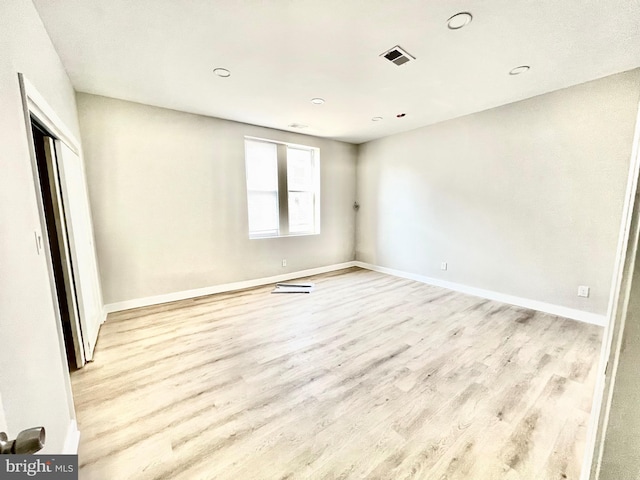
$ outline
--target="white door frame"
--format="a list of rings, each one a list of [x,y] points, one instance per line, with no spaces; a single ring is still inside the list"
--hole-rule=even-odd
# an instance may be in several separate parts
[[[2,396],[0,391],[0,432],[3,432],[8,433],[8,427],[6,421],[3,404],[2,401]]]
[[[640,235],[640,207],[638,185],[640,170],[640,105],[639,103],[637,115],[625,198],[607,315],[607,322],[604,333],[597,378],[588,431],[580,480],[597,480],[599,476],[615,381],[615,377],[618,367],[622,336],[626,320],[631,283]]]
[[[28,80],[22,73],[18,73],[21,91],[24,103],[25,119],[29,121],[29,132],[31,128],[28,115],[32,115],[36,118],[59,139],[69,146],[76,154],[81,155],[80,143],[57,115],[44,98]]]
[[[36,242],[41,250],[45,253],[53,304],[57,304],[57,299],[52,297],[56,295],[55,277],[52,266],[52,258],[48,241],[42,241],[42,237],[47,237],[47,227],[43,201],[39,183],[39,176],[31,124],[31,116],[35,117],[38,121],[54,135],[76,152],[80,152],[79,143],[49,105],[30,82],[26,79],[22,73],[18,73],[26,129],[36,195],[38,199],[37,203],[40,223],[40,233],[36,232]],[[59,310],[54,308],[55,320],[60,349],[60,360],[64,371],[68,372],[69,368],[66,353],[62,321]],[[76,418],[70,379],[69,375],[65,375],[65,388],[69,414],[74,424]]]

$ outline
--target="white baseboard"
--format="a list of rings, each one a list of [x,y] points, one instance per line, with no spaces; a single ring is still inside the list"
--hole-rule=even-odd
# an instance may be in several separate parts
[[[77,427],[77,422],[74,420],[72,420],[69,425],[63,448],[62,454],[72,454],[74,455],[78,453],[79,442],[80,438],[80,433]]]
[[[600,326],[606,326],[606,316],[561,306],[487,290],[416,274],[379,266],[358,261],[354,261],[354,265],[362,268],[371,270],[413,280],[427,284],[436,286],[500,302],[531,309]]]
[[[208,295],[250,288],[323,273],[339,270],[355,266],[355,261],[348,262],[282,274],[280,275],[238,282],[224,284],[184,291],[118,302],[104,305],[106,312],[109,313],[147,306],[165,303]]]
[[[224,284],[196,289],[124,301],[105,305],[104,312],[109,313],[203,296],[250,288],[274,283],[348,268],[354,266],[420,282],[488,299],[535,310],[600,326],[606,326],[606,316],[534,300],[514,296],[420,275],[358,261],[351,261],[337,264],[251,280]]]

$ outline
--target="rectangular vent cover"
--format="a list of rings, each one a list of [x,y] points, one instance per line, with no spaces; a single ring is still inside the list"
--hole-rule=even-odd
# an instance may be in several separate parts
[[[396,46],[385,52],[380,55],[398,66],[400,66],[412,60],[415,60],[415,58],[399,46]]]

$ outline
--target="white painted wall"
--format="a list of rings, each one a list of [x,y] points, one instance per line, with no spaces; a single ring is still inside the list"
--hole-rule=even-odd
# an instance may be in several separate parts
[[[78,94],[77,98],[104,300],[107,304],[146,297],[271,276],[354,260],[355,216],[352,206],[355,199],[355,167],[357,147],[351,144],[280,131],[86,94]],[[249,240],[244,159],[244,135],[303,144],[320,148],[321,166],[321,234],[312,236]],[[287,267],[281,267],[281,259],[287,259]]]
[[[67,367],[54,315],[54,306],[45,256],[36,254],[34,231],[40,232],[40,222],[17,74],[22,72],[46,99],[73,134],[79,137],[74,91],[34,7],[30,0],[3,0],[0,5],[0,165],[0,351],[2,358],[0,373],[0,389],[9,434],[14,436],[23,429],[41,425],[47,428],[47,441],[43,453],[61,453],[73,415]]]
[[[640,89],[640,69],[486,111],[360,145],[357,173],[358,202],[356,260],[523,298],[598,314],[606,312],[632,144],[635,117]],[[587,299],[577,297],[577,285],[591,286],[591,297]],[[439,270],[442,261],[448,262],[448,271]]]

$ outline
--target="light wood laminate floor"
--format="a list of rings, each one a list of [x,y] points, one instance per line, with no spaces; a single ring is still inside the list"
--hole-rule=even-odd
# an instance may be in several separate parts
[[[311,294],[271,295],[272,286],[199,298],[111,314],[101,331],[93,362],[71,376],[80,430],[80,478],[100,480],[142,479],[384,479],[547,480],[578,479],[602,333],[602,328],[365,270],[351,269],[313,277],[317,289]]]

